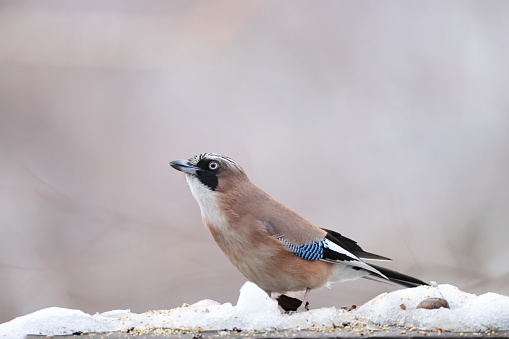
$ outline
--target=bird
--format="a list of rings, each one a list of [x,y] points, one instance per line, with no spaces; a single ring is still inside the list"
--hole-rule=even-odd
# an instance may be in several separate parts
[[[414,277],[364,261],[369,260],[391,261],[389,258],[365,251],[353,240],[333,230],[318,227],[299,214],[270,196],[250,180],[241,166],[232,158],[214,153],[203,153],[186,160],[176,160],[169,162],[173,168],[184,173],[189,187],[200,208],[203,224],[209,230],[217,244],[232,264],[250,281],[254,283],[268,294],[305,291],[301,305],[306,305],[310,291],[335,282],[341,282],[363,278],[389,283],[403,287],[413,287],[429,284]]]

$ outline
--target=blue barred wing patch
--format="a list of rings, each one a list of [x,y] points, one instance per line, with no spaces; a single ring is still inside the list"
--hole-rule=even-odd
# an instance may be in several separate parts
[[[300,258],[307,260],[322,260],[337,263],[344,263],[351,266],[355,269],[359,269],[371,272],[383,278],[389,279],[377,269],[365,263],[330,239],[328,234],[325,239],[302,245],[296,245],[281,237],[276,238],[283,243],[282,244]]]
[[[323,259],[324,249],[329,247],[327,243],[329,241],[325,239],[321,241],[303,245],[297,245],[293,244],[282,237],[277,238],[282,242],[284,246],[291,250],[294,254],[304,259],[309,260],[318,260]]]

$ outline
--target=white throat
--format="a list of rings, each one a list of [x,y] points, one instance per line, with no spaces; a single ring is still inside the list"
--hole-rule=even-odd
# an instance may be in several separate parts
[[[202,218],[207,220],[210,226],[218,229],[226,227],[227,223],[226,219],[220,209],[215,197],[216,193],[210,190],[208,187],[201,183],[199,179],[192,175],[186,173],[186,179],[191,190],[192,194],[198,203],[201,211]]]

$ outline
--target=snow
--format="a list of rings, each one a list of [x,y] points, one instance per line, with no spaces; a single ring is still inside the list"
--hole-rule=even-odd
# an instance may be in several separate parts
[[[479,296],[463,292],[451,285],[441,285],[437,287],[425,286],[395,291],[389,294],[385,293],[378,296],[360,307],[356,312],[364,316],[367,321],[382,325],[392,325],[423,328],[440,328],[445,330],[460,331],[505,330],[509,330],[509,297],[493,293],[487,293]],[[450,309],[443,308],[432,310],[416,309],[417,304],[428,297],[441,297],[448,301]],[[405,305],[406,310],[402,309],[401,304]]]
[[[78,310],[53,307],[40,310],[0,325],[0,338],[23,338],[28,334],[54,335],[71,334],[75,332],[101,332],[125,330],[131,328],[141,329],[166,328],[201,330],[218,330],[238,328],[245,330],[301,329],[330,327],[334,324],[366,322],[381,325],[395,325],[429,330],[436,329],[459,331],[509,330],[509,297],[493,293],[487,293],[479,296],[463,292],[451,285],[425,286],[381,294],[357,309],[349,312],[332,307],[311,310],[307,312],[288,314],[281,312],[276,301],[252,283],[248,282],[241,289],[239,298],[235,307],[230,303],[221,304],[211,300],[203,300],[196,303],[169,310],[151,311],[140,314],[132,313],[128,310],[117,310],[91,315]],[[432,310],[416,309],[417,303],[429,297],[443,297],[449,302],[450,309],[443,308]]]

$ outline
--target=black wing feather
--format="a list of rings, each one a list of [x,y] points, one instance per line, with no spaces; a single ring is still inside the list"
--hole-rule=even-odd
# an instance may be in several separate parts
[[[429,285],[429,284],[421,280],[405,274],[386,268],[376,265],[369,265],[373,267],[385,275],[388,279],[390,281],[396,284],[406,287],[415,287],[423,285]],[[384,282],[384,280],[379,280],[378,276],[366,276],[365,278],[369,279],[372,277],[377,278],[373,280],[375,280]]]
[[[364,259],[382,260],[387,261],[392,261],[392,259],[382,256],[365,251],[358,245],[356,241],[341,235],[340,233],[327,229],[321,228],[328,233],[326,237],[327,238],[344,248],[346,250],[358,257]],[[353,259],[349,257],[345,256],[343,257],[349,258],[345,260],[351,260]],[[346,259],[339,259],[344,260]]]

